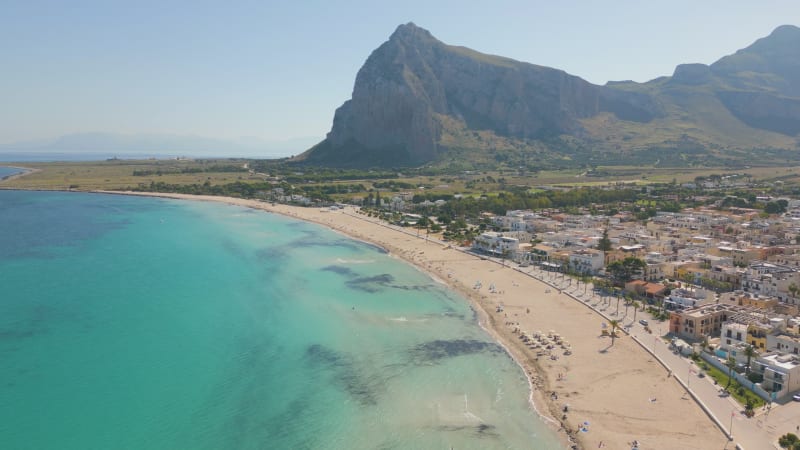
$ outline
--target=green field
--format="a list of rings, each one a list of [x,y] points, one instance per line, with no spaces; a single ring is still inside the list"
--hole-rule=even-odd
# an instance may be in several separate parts
[[[1,188],[61,190],[118,190],[149,186],[152,182],[172,185],[224,185],[237,182],[262,184],[269,181],[277,184],[281,180],[287,180],[293,186],[334,186],[338,184],[362,184],[367,191],[374,190],[420,194],[428,193],[478,196],[485,195],[492,196],[505,191],[520,189],[530,193],[540,192],[542,186],[580,187],[605,186],[621,183],[638,185],[692,182],[697,177],[706,177],[713,174],[722,175],[745,172],[721,168],[664,168],[625,166],[599,166],[590,171],[577,169],[551,170],[534,173],[506,170],[468,171],[431,175],[418,174],[423,169],[408,169],[375,179],[372,171],[365,171],[339,178],[336,171],[328,169],[321,170],[238,159],[199,159],[195,160],[116,160],[85,162],[8,163],[12,165],[34,169],[33,173],[0,182]],[[786,185],[800,184],[800,167],[753,167],[745,170],[752,179],[763,181],[779,180]],[[247,169],[256,165],[263,173]],[[337,195],[343,200],[347,195]],[[383,183],[377,189],[375,183]]]

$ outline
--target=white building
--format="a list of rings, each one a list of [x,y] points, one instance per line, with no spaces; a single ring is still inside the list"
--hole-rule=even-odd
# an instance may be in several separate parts
[[[681,309],[690,308],[696,306],[705,299],[706,291],[697,292],[684,289],[673,289],[670,294],[665,300],[664,302],[667,309]]]
[[[763,375],[762,389],[772,393],[774,399],[781,399],[800,389],[800,356],[792,354],[787,354],[776,352],[759,357],[756,361],[754,369]]]
[[[800,355],[800,337],[791,334],[783,333],[767,334],[767,348],[771,351],[776,351],[789,354]]]
[[[730,353],[731,348],[741,347],[747,344],[747,331],[748,327],[747,324],[729,321],[721,325],[720,348]]]
[[[473,240],[473,249],[482,252],[497,256],[514,257],[519,250],[519,240],[515,238],[509,237],[497,232],[485,232]]]
[[[570,263],[573,269],[578,272],[590,274],[597,274],[604,266],[604,254],[602,251],[586,249],[581,249],[570,253],[569,258]]]

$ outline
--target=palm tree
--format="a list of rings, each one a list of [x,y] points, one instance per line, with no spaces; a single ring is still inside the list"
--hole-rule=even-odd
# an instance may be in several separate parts
[[[639,306],[639,303],[635,301],[633,301],[634,313],[633,321],[635,322]]]
[[[616,337],[616,331],[619,327],[619,321],[617,320],[612,320],[608,322],[611,328],[611,332],[612,346],[614,345],[614,341]]]
[[[666,311],[665,312],[664,301],[664,297],[662,296],[663,297],[659,297],[658,301],[659,313],[662,317],[664,315]]]
[[[736,361],[733,357],[729,356],[725,364],[728,367],[729,371],[729,378],[725,388],[725,390],[728,390],[732,381],[732,375],[733,371],[736,366]]]
[[[751,358],[756,355],[756,352],[752,345],[747,345],[745,348],[744,353],[747,357],[747,364],[745,368],[746,374],[748,376],[750,372],[750,368]]]

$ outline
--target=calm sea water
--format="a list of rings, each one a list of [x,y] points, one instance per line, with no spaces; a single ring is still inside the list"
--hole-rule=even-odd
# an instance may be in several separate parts
[[[14,167],[0,166],[0,180],[8,176],[23,172],[25,171]]]
[[[370,246],[344,238],[324,228],[252,210],[216,204],[91,194],[0,191],[0,447],[10,449],[371,449],[560,448],[554,435],[528,405],[528,387],[521,370],[479,327],[468,304],[411,267]]]

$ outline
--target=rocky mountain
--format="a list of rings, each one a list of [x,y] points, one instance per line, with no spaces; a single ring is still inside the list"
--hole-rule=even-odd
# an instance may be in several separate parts
[[[709,65],[681,64],[670,77],[662,77],[646,83],[614,82],[600,87],[561,70],[526,63],[442,43],[425,30],[411,23],[399,26],[389,39],[371,54],[356,76],[352,97],[336,110],[331,131],[326,138],[297,159],[308,163],[339,166],[398,166],[490,160],[539,167],[562,160],[590,164],[652,159],[651,163],[702,163],[710,158],[734,160],[754,149],[797,151],[800,128],[800,28],[785,25],[748,47]]]

